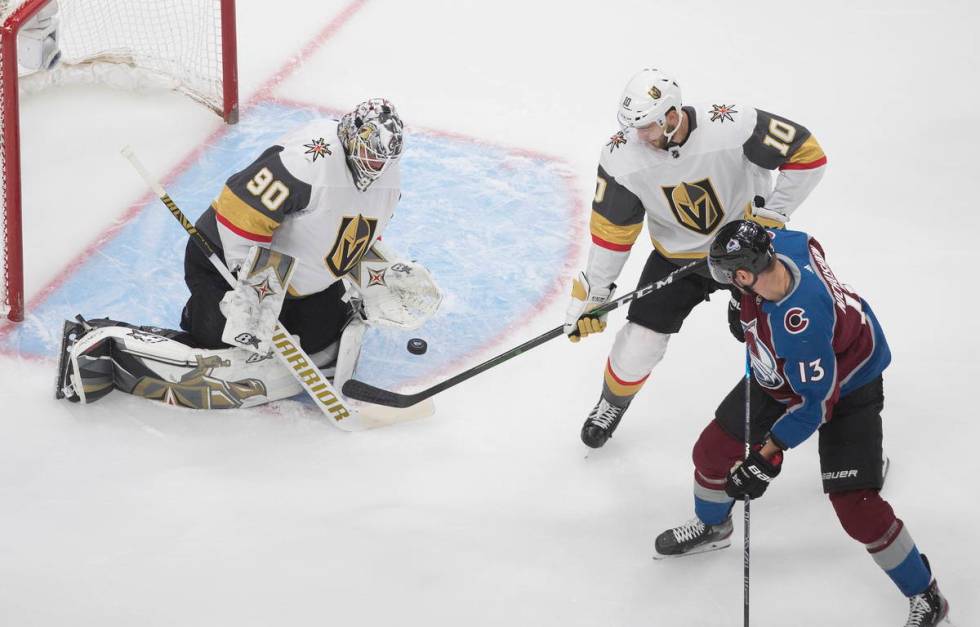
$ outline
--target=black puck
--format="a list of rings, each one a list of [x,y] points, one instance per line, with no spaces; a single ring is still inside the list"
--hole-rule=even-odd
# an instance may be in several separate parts
[[[407,349],[410,353],[418,355],[424,354],[427,350],[427,345],[426,341],[420,338],[413,338],[408,341],[407,345]]]

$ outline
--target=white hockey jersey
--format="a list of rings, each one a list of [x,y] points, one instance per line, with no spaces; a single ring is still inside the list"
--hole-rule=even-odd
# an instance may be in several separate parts
[[[608,285],[618,277],[645,219],[654,246],[661,255],[678,262],[704,257],[717,229],[732,220],[751,218],[754,198],[761,197],[767,209],[790,216],[821,179],[827,158],[809,130],[784,118],[751,107],[713,104],[683,107],[689,122],[689,133],[681,145],[670,144],[667,150],[655,149],[637,138],[635,128],[615,134],[601,153],[590,227],[593,243],[586,272],[592,285]],[[774,188],[772,179],[775,169],[779,172]]]
[[[344,277],[356,283],[360,275],[359,264],[385,229],[400,197],[400,169],[397,160],[364,192],[356,188],[337,135],[337,120],[318,119],[290,134],[268,149],[246,168],[231,176],[212,206],[226,262],[232,270],[243,260],[249,248],[256,243],[269,245],[273,250],[291,255],[297,260],[288,293],[294,297],[318,293]]]

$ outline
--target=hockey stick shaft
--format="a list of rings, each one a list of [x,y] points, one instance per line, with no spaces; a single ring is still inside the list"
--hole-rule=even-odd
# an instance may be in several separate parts
[[[210,242],[199,232],[191,221],[186,217],[159,182],[152,176],[139,159],[131,146],[125,146],[121,152],[126,157],[148,185],[178,221],[199,248],[230,286],[234,286],[237,280],[218,256]]]
[[[413,394],[402,394],[379,388],[355,379],[346,382],[342,390],[347,397],[376,404],[394,407],[408,407],[452,387],[534,348],[564,334],[563,324],[503,353],[429,388]],[[601,315],[668,285],[680,278],[697,271],[705,265],[705,259],[699,259],[675,270],[662,279],[644,286],[588,312],[589,315]]]
[[[346,431],[360,429],[360,424],[355,410],[346,403],[342,397],[316,366],[312,360],[281,324],[277,322],[272,339],[273,351],[315,403],[318,408],[329,418],[333,424]],[[123,154],[181,225],[202,252],[231,287],[235,286],[237,281],[206,238],[182,212],[163,187],[147,170],[129,145],[121,149]]]
[[[749,627],[750,620],[750,498],[747,494],[744,499],[744,537],[743,560],[743,619],[744,627]],[[747,461],[751,451],[751,403],[750,399],[751,387],[751,362],[748,344],[746,342],[746,357],[744,386],[745,400],[744,433],[744,452],[745,458]]]

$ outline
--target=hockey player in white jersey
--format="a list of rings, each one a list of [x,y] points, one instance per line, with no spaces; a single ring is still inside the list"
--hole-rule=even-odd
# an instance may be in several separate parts
[[[250,406],[297,394],[302,388],[269,351],[277,319],[294,335],[317,366],[330,369],[338,389],[354,372],[365,327],[372,324],[416,329],[436,311],[442,294],[423,265],[397,258],[379,242],[400,198],[400,158],[403,145],[403,124],[393,105],[383,98],[362,102],[340,120],[317,119],[288,135],[229,178],[216,199],[195,224],[239,279],[232,290],[202,252],[189,240],[184,259],[185,281],[191,293],[181,315],[181,332],[103,320],[67,323],[58,395],[90,402],[115,389],[195,408]]]
[[[772,228],[783,225],[822,179],[827,157],[808,129],[783,117],[731,101],[684,105],[678,83],[662,70],[645,69],[631,78],[620,99],[618,117],[622,130],[614,135],[601,152],[590,224],[592,243],[585,270],[575,278],[565,323],[565,332],[572,341],[605,329],[605,317],[588,316],[588,311],[608,301],[645,220],[654,248],[647,261],[639,281],[641,285],[661,279],[680,265],[705,257],[713,234],[723,225],[735,219],[752,219]],[[630,304],[627,324],[619,331],[606,363],[601,397],[582,426],[581,440],[592,448],[602,447],[615,430],[625,411],[664,354],[671,335],[678,332],[689,312],[719,286],[704,269]],[[729,322],[737,330],[738,311],[731,300]]]

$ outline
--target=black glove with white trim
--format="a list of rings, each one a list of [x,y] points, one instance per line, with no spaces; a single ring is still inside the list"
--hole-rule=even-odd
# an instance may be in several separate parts
[[[783,457],[782,452],[776,453],[771,460],[767,460],[760,454],[759,450],[753,450],[747,460],[738,462],[729,473],[725,488],[726,493],[731,497],[742,500],[747,495],[753,500],[763,495],[771,482],[779,474]]]

